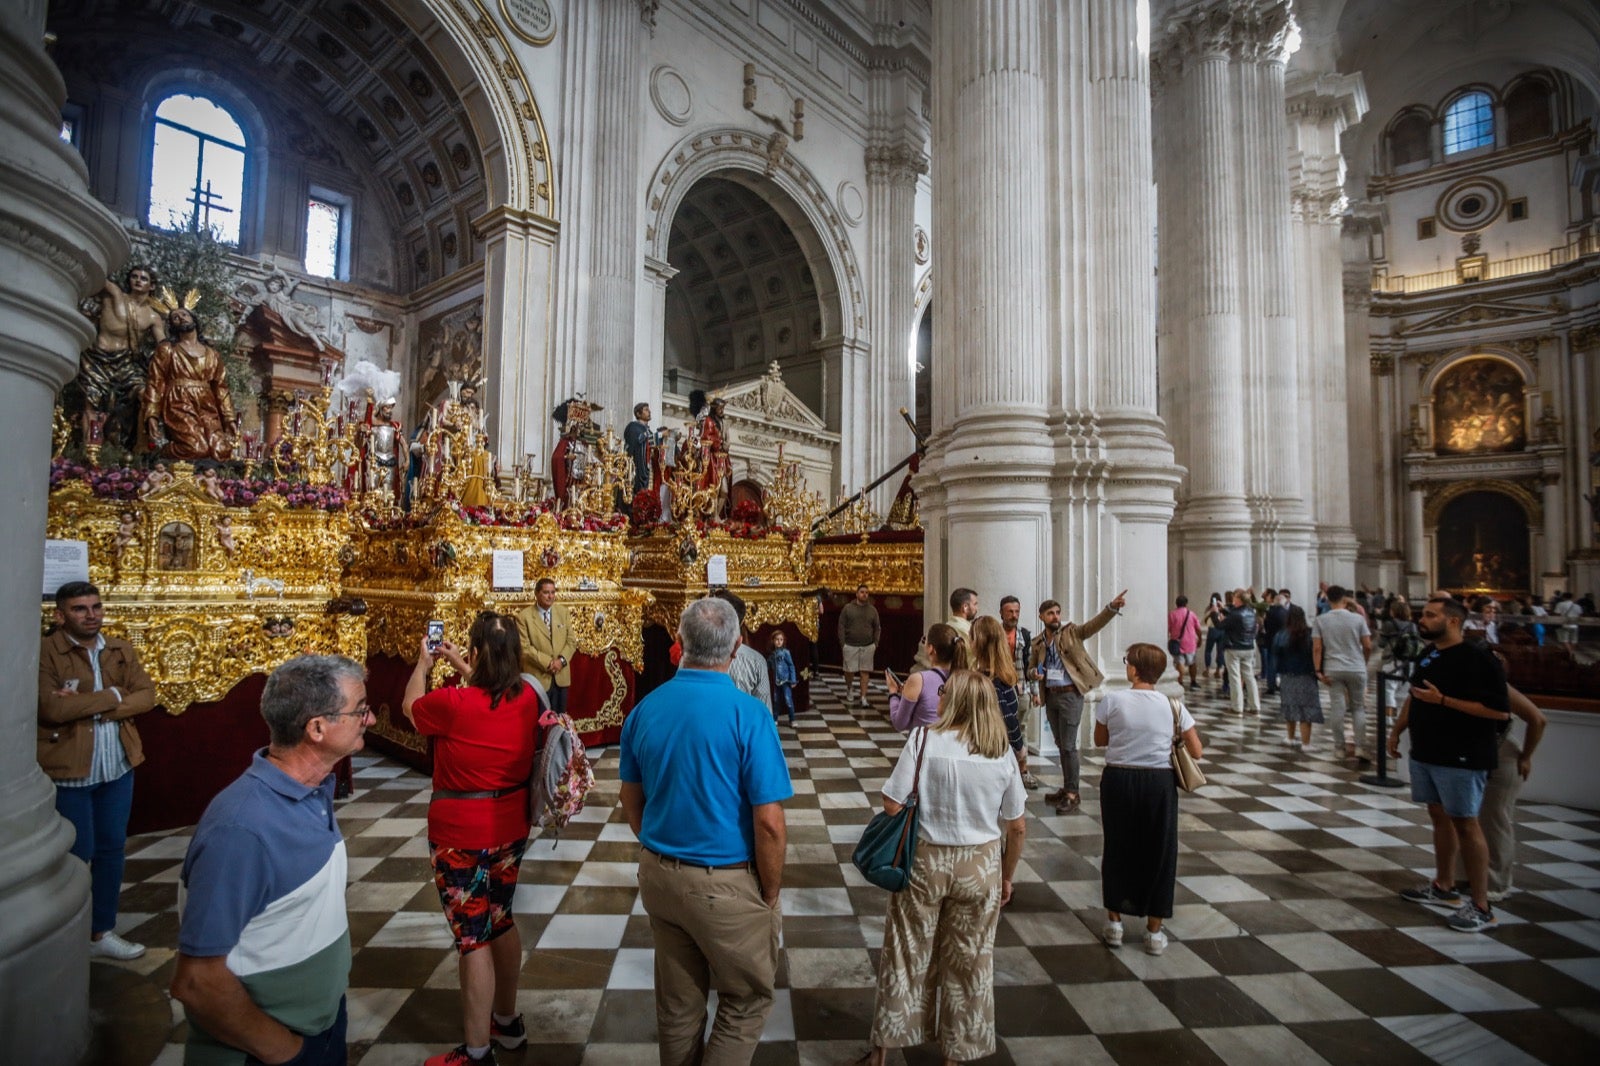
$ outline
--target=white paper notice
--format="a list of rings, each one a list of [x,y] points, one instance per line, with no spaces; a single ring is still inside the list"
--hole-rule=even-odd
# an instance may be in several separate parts
[[[718,554],[709,557],[707,563],[707,577],[708,587],[728,586],[728,563],[726,555]]]
[[[520,590],[524,588],[524,550],[500,550],[493,550],[491,587],[498,590]]]
[[[45,542],[42,596],[52,597],[60,586],[70,581],[89,581],[89,563],[87,541],[51,539]]]

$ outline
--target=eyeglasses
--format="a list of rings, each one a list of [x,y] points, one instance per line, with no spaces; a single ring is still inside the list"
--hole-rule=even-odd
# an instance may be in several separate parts
[[[317,716],[326,719],[336,719],[344,717],[354,717],[363,718],[370,714],[374,713],[369,705],[365,703],[353,711],[329,713]]]

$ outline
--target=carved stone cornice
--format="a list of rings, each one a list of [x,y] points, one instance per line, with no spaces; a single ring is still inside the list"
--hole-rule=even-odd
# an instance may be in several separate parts
[[[1297,185],[1291,189],[1291,217],[1293,221],[1325,225],[1340,225],[1348,208],[1348,200],[1340,189],[1320,189]]]
[[[1392,375],[1394,371],[1395,362],[1392,354],[1383,352],[1373,352],[1369,358],[1370,371],[1373,376],[1384,377]]]
[[[1570,335],[1569,341],[1571,349],[1575,352],[1583,352],[1600,348],[1600,322],[1574,330]]]
[[[920,176],[929,173],[929,157],[918,148],[904,144],[870,146],[864,151],[868,182],[911,186],[915,186]]]

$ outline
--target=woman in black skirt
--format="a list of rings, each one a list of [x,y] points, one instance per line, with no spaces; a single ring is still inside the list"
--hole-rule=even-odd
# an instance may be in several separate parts
[[[1131,689],[1108,693],[1096,707],[1094,741],[1106,749],[1106,765],[1101,781],[1101,810],[1104,839],[1102,867],[1103,901],[1108,917],[1102,936],[1109,947],[1119,947],[1123,940],[1123,912],[1146,917],[1145,952],[1160,956],[1168,942],[1161,923],[1172,914],[1177,861],[1177,792],[1170,751],[1179,738],[1193,757],[1200,760],[1203,748],[1192,717],[1180,701],[1166,697],[1154,690],[1167,665],[1167,654],[1155,644],[1135,643],[1128,648],[1124,660]]]

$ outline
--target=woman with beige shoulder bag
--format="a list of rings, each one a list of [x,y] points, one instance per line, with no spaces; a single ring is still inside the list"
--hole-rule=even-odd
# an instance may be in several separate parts
[[[1102,883],[1107,919],[1102,936],[1109,947],[1119,947],[1123,940],[1123,912],[1146,917],[1145,952],[1160,956],[1168,944],[1162,921],[1172,915],[1177,864],[1178,786],[1174,768],[1174,732],[1178,734],[1186,753],[1196,761],[1202,757],[1201,741],[1189,711],[1154,689],[1167,667],[1167,654],[1155,644],[1137,643],[1129,647],[1124,658],[1130,689],[1107,693],[1096,707],[1094,741],[1106,749],[1106,763],[1100,786],[1103,834]]]

